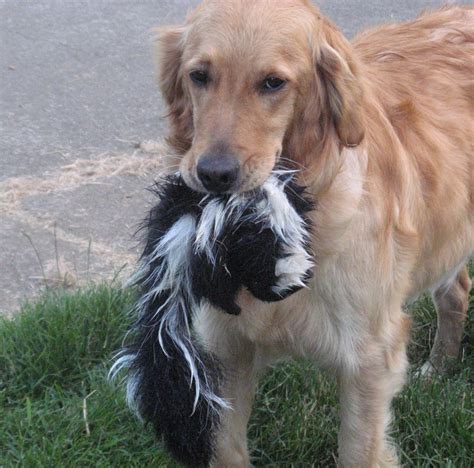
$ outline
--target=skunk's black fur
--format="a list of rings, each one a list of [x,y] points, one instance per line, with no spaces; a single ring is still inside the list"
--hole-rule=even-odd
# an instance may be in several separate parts
[[[134,328],[134,342],[123,351],[111,372],[115,373],[122,367],[129,368],[128,399],[145,421],[152,424],[159,436],[163,436],[167,448],[176,460],[188,466],[207,466],[214,455],[214,441],[219,422],[219,412],[227,403],[221,398],[220,387],[224,372],[217,358],[204,349],[192,335],[192,321],[197,309],[206,301],[224,312],[235,315],[241,313],[235,297],[243,286],[261,301],[275,301],[283,299],[300,288],[310,278],[310,270],[303,271],[299,282],[276,291],[275,286],[279,280],[276,274],[277,262],[288,256],[288,239],[280,238],[269,219],[272,208],[267,193],[262,189],[238,198],[234,195],[207,195],[195,192],[188,188],[179,176],[168,177],[153,189],[160,201],[151,211],[146,223],[146,243],[141,262],[142,266],[135,280],[143,296],[138,306],[140,316]],[[287,174],[274,176],[275,186],[283,192],[302,226],[308,227],[307,213],[313,208],[302,187],[295,184]],[[213,210],[213,206],[224,221],[216,231],[217,220],[204,219],[204,209]],[[197,248],[197,232],[200,226],[207,236],[202,248]],[[309,251],[307,234],[299,238],[304,250]],[[165,242],[170,234],[176,234],[175,240]],[[180,270],[173,271],[175,259]]]

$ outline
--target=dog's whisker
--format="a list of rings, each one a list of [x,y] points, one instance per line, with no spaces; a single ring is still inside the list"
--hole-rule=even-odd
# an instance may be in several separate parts
[[[279,161],[287,162],[289,165],[294,166],[296,165],[299,168],[304,171],[308,171],[309,170],[308,167],[299,162],[292,159],[281,156],[279,159]]]

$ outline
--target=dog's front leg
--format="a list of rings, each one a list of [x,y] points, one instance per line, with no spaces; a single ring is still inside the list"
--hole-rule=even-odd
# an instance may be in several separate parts
[[[222,365],[223,374],[221,395],[230,404],[230,408],[221,410],[219,425],[215,443],[215,456],[211,467],[247,468],[251,464],[247,446],[247,425],[250,417],[257,381],[257,377],[263,368],[261,357],[256,345],[243,337],[236,329],[236,325],[239,318],[225,315],[220,311],[210,311],[203,312],[197,322],[197,331],[206,347],[218,358]]]
[[[393,398],[401,389],[404,383],[407,365],[406,352],[406,344],[409,326],[409,321],[401,313],[399,325],[390,330],[386,330],[382,336],[372,337],[363,352],[361,359],[361,365],[355,370],[346,369],[340,372],[339,380],[341,407],[341,427],[339,435],[339,466],[346,468],[363,468],[398,467],[399,463],[396,450],[387,437],[387,432],[391,417],[391,402]]]
[[[226,361],[226,374],[223,395],[231,404],[231,408],[222,411],[219,431],[217,435],[216,456],[212,467],[247,468],[251,464],[247,444],[247,427],[251,412],[255,392],[257,371],[254,361],[255,351],[247,349],[232,362]]]

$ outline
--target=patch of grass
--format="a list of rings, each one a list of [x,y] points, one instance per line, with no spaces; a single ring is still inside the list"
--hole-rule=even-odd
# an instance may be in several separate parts
[[[122,389],[106,380],[111,356],[118,349],[131,322],[129,313],[135,297],[132,291],[125,291],[104,285],[72,294],[49,291],[35,304],[26,304],[21,312],[12,321],[0,319],[0,467],[21,466],[43,467],[61,466],[169,466],[169,459],[157,448],[151,431],[143,429],[141,423],[132,416],[125,404]]]
[[[86,371],[110,357],[110,351],[119,348],[130,322],[126,315],[133,305],[133,292],[105,286],[101,286],[73,294],[48,291],[38,302],[26,304],[21,313],[15,316],[12,321],[3,319],[0,323],[0,394],[7,405],[14,404],[28,396],[32,398],[40,397],[44,392],[56,387],[66,390],[76,387],[83,380]]]
[[[60,467],[65,466],[158,466],[169,460],[155,448],[152,434],[142,429],[140,423],[132,417],[126,408],[118,388],[109,384],[105,379],[106,369],[100,366],[82,375],[84,380],[79,383],[76,390],[64,390],[58,385],[52,387],[39,398],[30,399],[28,396],[6,411],[2,419],[2,435],[0,435],[1,458],[6,457],[3,461],[4,466]]]
[[[253,461],[256,466],[288,466],[292,464],[299,466],[307,466],[313,464],[323,467],[334,466],[337,459],[338,404],[336,396],[336,387],[333,380],[316,371],[310,363],[306,362],[286,364],[274,370],[264,381],[259,390],[250,426],[249,437],[252,450]]]
[[[124,291],[108,286],[101,286],[71,294],[50,291],[39,302],[25,305],[21,313],[12,320],[0,320],[0,467],[27,466],[41,467],[62,466],[175,466],[163,452],[154,439],[151,428],[143,428],[126,407],[122,389],[106,380],[112,354],[118,349],[131,320],[128,313],[134,300],[133,291]],[[334,382],[315,370],[305,361],[280,366],[269,374],[261,384],[250,426],[249,435],[255,466],[334,466],[337,450],[338,406]],[[395,402],[395,419],[392,436],[400,445],[404,464],[408,466],[424,466],[469,467],[474,465],[474,415],[472,389],[474,315],[471,311],[459,367],[451,378],[439,377],[428,383],[412,375],[409,384]],[[412,306],[415,322],[413,337],[409,352],[412,364],[417,367],[427,358],[435,327],[436,318],[431,302],[426,297]]]

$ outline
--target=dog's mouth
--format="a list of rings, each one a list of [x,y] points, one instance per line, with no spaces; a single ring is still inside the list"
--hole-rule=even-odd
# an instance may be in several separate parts
[[[299,170],[289,167],[278,162],[271,171],[266,178],[262,178],[258,183],[252,183],[252,177],[251,175],[244,179],[235,187],[230,190],[219,192],[214,192],[206,189],[200,182],[197,176],[191,172],[187,173],[178,171],[176,175],[180,176],[184,182],[186,186],[195,192],[204,194],[215,197],[221,197],[224,199],[228,199],[232,197],[237,197],[248,200],[257,198],[261,196],[262,190],[265,185],[270,179],[279,180],[285,183],[295,177]]]
[[[196,192],[202,193],[214,196],[220,196],[227,197],[232,195],[250,197],[260,191],[265,183],[272,175],[279,171],[272,171],[261,183],[250,183],[245,180],[243,180],[235,186],[228,190],[218,192],[206,189],[193,174],[186,175],[182,173],[182,177],[186,185],[191,189]]]
[[[274,156],[275,163],[269,171],[245,170],[241,168],[235,182],[228,188],[221,190],[213,190],[205,185],[198,175],[196,166],[189,170],[181,171],[181,176],[185,184],[191,189],[196,192],[212,195],[251,195],[261,190],[264,184],[273,176],[280,177],[283,173],[293,174],[300,171],[291,163],[291,159],[282,157],[282,151],[278,150]]]
[[[259,183],[252,182],[253,176],[252,174],[244,175],[240,174],[237,180],[231,187],[225,190],[213,190],[205,187],[203,183],[199,179],[195,171],[188,172],[184,171],[181,175],[186,185],[191,189],[197,192],[213,195],[233,195],[244,194],[255,191],[262,187],[265,182],[271,175],[273,171],[264,179]]]

